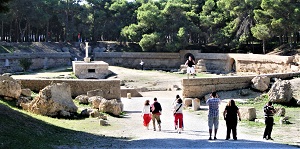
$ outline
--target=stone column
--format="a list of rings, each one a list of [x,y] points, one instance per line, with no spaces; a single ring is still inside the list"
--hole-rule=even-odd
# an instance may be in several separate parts
[[[88,42],[86,42],[86,57],[84,58],[84,62],[89,63],[90,62],[90,58],[88,56],[88,51],[89,53],[88,48]]]

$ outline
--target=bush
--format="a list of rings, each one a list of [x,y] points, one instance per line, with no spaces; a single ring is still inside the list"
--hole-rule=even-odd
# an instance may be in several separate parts
[[[24,71],[27,71],[30,67],[32,64],[32,63],[31,59],[23,58],[19,60],[19,63],[21,67],[22,67]]]

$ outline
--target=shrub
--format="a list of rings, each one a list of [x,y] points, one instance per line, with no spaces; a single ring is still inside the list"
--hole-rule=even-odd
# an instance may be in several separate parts
[[[32,64],[32,63],[31,59],[23,58],[19,60],[19,63],[21,67],[22,67],[24,71],[27,71],[30,67]]]

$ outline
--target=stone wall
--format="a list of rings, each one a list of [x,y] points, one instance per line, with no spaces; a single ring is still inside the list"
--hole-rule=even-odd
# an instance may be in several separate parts
[[[232,54],[212,53],[197,53],[199,54],[195,55],[196,61],[200,59],[202,59],[205,64],[206,68],[208,72],[218,73],[222,73],[237,72],[262,74],[273,73],[282,73],[291,72],[291,64],[293,61],[294,57],[292,56],[284,56],[272,55],[250,54]]]
[[[182,50],[178,53],[160,53],[138,52],[93,52],[94,59],[100,61],[104,61],[111,65],[126,67],[131,68],[139,69],[142,67],[140,65],[141,59],[144,63],[144,69],[159,69],[163,70],[180,69],[180,66],[185,63],[189,55],[194,55],[196,62],[201,59],[208,72],[217,73],[227,73],[234,72],[262,74],[273,73],[282,73],[291,72],[291,65],[295,57],[291,56],[265,55],[257,54],[235,54],[213,53],[202,53],[198,50]]]
[[[71,91],[72,97],[75,97],[82,94],[87,94],[88,91],[99,89],[103,91],[104,98],[109,99],[117,99],[119,100],[121,95],[120,84],[120,80],[108,80],[100,79],[102,80],[96,79],[17,79],[15,80],[20,80],[22,85],[22,88],[28,88],[35,92],[39,92],[42,89],[48,85],[52,83],[58,83],[63,82],[68,83],[71,87]]]
[[[0,54],[0,74],[4,73],[17,72],[23,71],[23,69],[20,65],[19,60],[25,58],[23,59],[27,59],[31,60],[32,64],[29,69],[32,70],[40,69],[44,69],[56,67],[63,66],[71,65],[71,56],[69,52],[52,53],[36,52],[34,53],[14,53]]]
[[[220,77],[203,78],[183,79],[182,81],[182,85],[183,89],[182,96],[188,98],[200,98],[207,94],[212,92],[213,91],[222,91],[240,89],[245,88],[249,88],[251,84],[251,80],[257,75],[251,75],[249,76],[240,76]],[[297,72],[293,73],[288,73],[268,74],[264,75],[270,78],[279,78],[283,79],[295,77],[300,75],[300,72]]]
[[[182,64],[181,59],[179,53],[158,53],[138,52],[95,52],[94,55],[94,60],[99,61],[104,61],[108,63],[110,65],[126,67],[128,68],[141,69],[141,64],[140,66],[141,59],[144,63],[144,69],[158,69],[162,70],[179,69],[179,66]]]

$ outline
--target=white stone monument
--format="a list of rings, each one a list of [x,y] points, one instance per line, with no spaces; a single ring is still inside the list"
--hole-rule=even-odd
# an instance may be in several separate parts
[[[84,59],[84,61],[72,61],[72,65],[73,71],[76,77],[80,79],[103,79],[108,75],[110,74],[108,68],[109,64],[103,61],[91,61],[91,59],[92,58],[88,57],[89,52],[88,47],[88,42],[86,42],[86,47],[85,49],[86,55]]]

